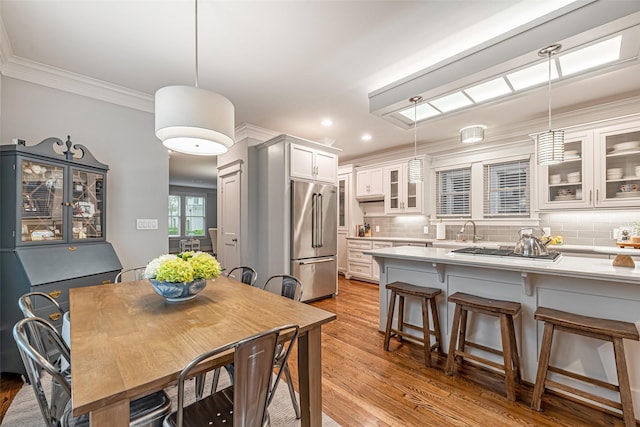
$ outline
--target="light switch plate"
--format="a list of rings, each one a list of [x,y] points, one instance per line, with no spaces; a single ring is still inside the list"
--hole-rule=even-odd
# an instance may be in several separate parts
[[[157,230],[158,228],[158,220],[156,219],[136,219],[136,229],[139,230]]]
[[[380,232],[380,226],[376,225],[375,227],[375,231],[378,232]]]
[[[428,226],[424,226],[423,230],[424,234],[428,234],[429,232],[429,228]]]

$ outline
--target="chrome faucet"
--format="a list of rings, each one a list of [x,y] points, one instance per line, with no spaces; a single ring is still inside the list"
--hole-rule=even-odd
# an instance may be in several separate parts
[[[473,237],[472,239],[473,243],[477,243],[478,237],[477,239],[476,230],[476,224],[473,220],[469,220],[465,222],[460,230],[460,233],[464,233],[466,225],[470,222],[473,226]]]

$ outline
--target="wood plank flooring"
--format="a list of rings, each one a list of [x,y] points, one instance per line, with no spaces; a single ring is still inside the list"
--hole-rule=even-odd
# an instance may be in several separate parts
[[[529,408],[532,386],[520,385],[517,389],[517,402],[511,402],[506,399],[503,378],[484,369],[469,367],[458,368],[452,377],[444,374],[445,357],[434,357],[434,368],[424,368],[422,347],[406,342],[401,345],[393,340],[389,352],[382,350],[384,335],[378,331],[378,285],[339,278],[339,296],[311,303],[315,306],[337,313],[337,320],[323,327],[322,341],[323,381],[323,411],[343,426],[482,426],[623,426],[622,419],[561,397],[546,394],[543,398],[544,412],[538,413]],[[0,383],[0,421],[13,397],[22,385],[19,378],[3,374]],[[290,366],[297,381],[295,351]]]

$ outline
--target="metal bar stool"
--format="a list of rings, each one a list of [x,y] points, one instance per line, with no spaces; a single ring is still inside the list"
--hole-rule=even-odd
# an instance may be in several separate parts
[[[394,282],[386,285],[386,289],[391,291],[391,296],[387,316],[387,320],[384,343],[384,349],[389,352],[389,343],[392,335],[396,335],[401,343],[403,336],[422,343],[424,350],[425,366],[431,366],[431,351],[436,350],[442,354],[441,336],[436,298],[442,291],[436,288],[418,286],[402,282]],[[404,296],[421,298],[423,325],[421,326],[414,325],[404,321]],[[396,297],[399,297],[399,305],[397,329],[392,328]],[[423,337],[421,338],[404,331],[404,327],[423,331]],[[433,325],[433,330],[429,329],[428,305],[430,306]],[[434,344],[431,344],[431,334],[435,339]]]
[[[634,323],[614,320],[590,317],[543,307],[539,307],[534,316],[536,320],[545,321],[544,330],[535,386],[531,405],[532,409],[540,411],[542,394],[547,386],[560,390],[621,410],[625,425],[629,427],[635,427],[636,423],[624,349],[623,339],[640,340],[639,332]],[[549,365],[549,361],[554,331],[560,331],[612,342],[614,351],[619,386]],[[558,374],[606,389],[616,391],[620,394],[620,403],[546,378],[549,371]]]
[[[466,358],[504,371],[507,398],[512,401],[516,401],[515,382],[521,383],[520,361],[518,354],[513,318],[519,315],[521,311],[521,304],[516,302],[490,299],[464,293],[458,292],[448,297],[448,301],[456,304],[451,332],[449,349],[445,371],[448,375],[452,375],[456,358],[461,362]],[[501,331],[502,351],[466,340],[467,316],[469,311],[499,318]],[[465,351],[466,347],[472,347],[490,353],[503,356],[504,363],[500,364],[493,361]]]

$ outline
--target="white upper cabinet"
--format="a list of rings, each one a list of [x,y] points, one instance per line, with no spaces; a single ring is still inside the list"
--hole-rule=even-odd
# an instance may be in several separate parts
[[[359,200],[381,200],[384,198],[383,179],[383,170],[380,166],[376,168],[362,169],[357,170],[356,177],[356,198]]]
[[[565,161],[559,164],[538,167],[539,206],[541,210],[605,207],[640,207],[640,126],[636,124],[621,124],[579,133],[567,134],[565,138]]]
[[[411,213],[423,213],[423,182],[413,183],[409,182],[408,163],[404,162],[393,166],[385,167],[384,172],[385,214]]]
[[[595,195],[593,169],[593,158],[594,152],[592,132],[565,134],[565,159],[563,163],[538,167],[539,207],[544,210],[557,209],[588,208],[592,206]]]
[[[336,184],[337,174],[337,157],[335,154],[296,144],[290,144],[290,153],[291,157],[290,168],[290,173],[291,177],[332,183]]]

